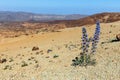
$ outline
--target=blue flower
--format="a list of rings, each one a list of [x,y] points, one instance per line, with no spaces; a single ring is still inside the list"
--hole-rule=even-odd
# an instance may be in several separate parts
[[[97,47],[97,43],[99,42],[100,28],[100,22],[98,21],[97,20],[95,32],[93,38],[88,38],[87,32],[85,27],[82,28],[82,49],[83,53],[87,54],[88,52],[90,42],[92,41],[92,44],[91,53],[94,53],[96,51]]]
[[[82,47],[83,53],[86,53],[87,55],[89,46],[89,41],[86,29],[84,26],[82,29]]]
[[[94,53],[96,51],[98,40],[99,42],[100,29],[100,23],[101,22],[97,21],[96,26],[96,28],[93,39],[92,40],[92,47],[91,51],[92,49],[91,53]]]

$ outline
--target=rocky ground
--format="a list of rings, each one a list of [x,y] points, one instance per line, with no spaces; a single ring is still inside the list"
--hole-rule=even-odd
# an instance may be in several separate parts
[[[120,21],[116,22],[110,23],[101,23],[101,32],[100,41],[98,45],[97,51],[94,57],[98,63],[94,66],[81,67],[77,67],[71,66],[72,62],[72,58],[73,59],[77,56],[78,56],[81,51],[81,27],[70,28],[62,29],[56,32],[46,32],[28,35],[24,35],[17,37],[8,38],[0,37],[0,72],[1,72],[0,76],[0,80],[119,80],[120,78],[120,42],[115,41],[115,35],[119,33],[120,33]],[[95,25],[91,25],[86,27],[89,34],[89,36],[93,36]]]

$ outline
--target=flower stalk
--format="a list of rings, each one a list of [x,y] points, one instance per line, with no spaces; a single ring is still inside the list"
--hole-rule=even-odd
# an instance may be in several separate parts
[[[100,22],[98,21],[97,20],[95,32],[93,38],[88,38],[88,36],[87,31],[85,27],[82,28],[82,55],[81,53],[80,57],[76,57],[74,61],[73,59],[73,64],[74,66],[78,65],[83,66],[90,65],[94,65],[95,63],[95,59],[91,59],[91,54],[94,54],[96,52],[97,44],[99,40],[100,32]],[[91,51],[89,51],[90,43],[91,42],[92,42]]]

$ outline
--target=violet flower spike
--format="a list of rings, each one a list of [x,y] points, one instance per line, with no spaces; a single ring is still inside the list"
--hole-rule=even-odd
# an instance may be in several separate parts
[[[96,26],[96,28],[93,39],[92,40],[92,46],[91,53],[94,53],[96,51],[98,40],[99,42],[100,29],[100,23],[101,22],[97,21]]]
[[[82,47],[83,53],[88,53],[89,44],[88,40],[89,42],[87,32],[84,26],[82,29]]]

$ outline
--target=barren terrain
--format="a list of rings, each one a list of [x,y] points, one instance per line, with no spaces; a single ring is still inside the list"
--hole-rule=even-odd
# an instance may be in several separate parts
[[[120,42],[114,42],[115,36],[116,34],[120,33],[120,21],[116,21],[118,22],[106,23],[101,23],[101,32],[100,41],[98,45],[97,51],[94,57],[96,58],[97,62],[98,63],[94,66],[80,67],[75,67],[71,66],[72,62],[72,58],[73,59],[77,56],[78,56],[81,51],[81,35],[82,35],[80,26],[72,28],[67,28],[58,30],[54,32],[45,32],[35,33],[27,35],[22,35],[18,37],[10,37],[6,38],[1,35],[0,40],[0,59],[4,61],[0,61],[0,72],[1,72],[0,76],[0,80],[120,80]],[[93,36],[94,31],[96,24],[92,25],[86,26],[89,36]]]

